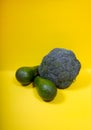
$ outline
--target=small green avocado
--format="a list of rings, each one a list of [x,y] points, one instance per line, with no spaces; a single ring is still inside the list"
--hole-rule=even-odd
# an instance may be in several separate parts
[[[47,102],[50,101],[52,101],[55,97],[57,93],[57,88],[53,82],[47,79],[41,78],[40,76],[36,76],[38,77],[35,77],[34,81],[34,85],[36,88],[38,92],[38,93],[43,100]]]
[[[33,79],[35,78],[35,75],[36,77],[38,73],[37,69],[38,71],[38,66],[33,66],[35,67],[21,67],[18,69],[17,70],[15,75],[17,80],[24,86],[25,86],[31,83],[32,81],[33,83]]]

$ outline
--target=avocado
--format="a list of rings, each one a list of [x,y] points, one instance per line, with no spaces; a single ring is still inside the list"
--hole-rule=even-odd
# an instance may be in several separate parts
[[[36,77],[38,73],[37,69],[38,71],[38,66],[33,66],[35,67],[21,67],[18,69],[17,70],[15,75],[17,80],[24,86],[29,85],[32,81],[33,83],[33,79],[35,78],[35,75]]]
[[[36,88],[40,97],[45,101],[48,102],[48,101],[52,101],[55,97],[57,93],[57,88],[53,82],[47,79],[45,79],[39,76],[38,76],[36,77],[35,77],[34,81],[34,85]]]

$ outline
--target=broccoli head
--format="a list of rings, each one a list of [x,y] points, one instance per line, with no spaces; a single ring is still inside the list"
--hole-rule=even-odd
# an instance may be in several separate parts
[[[53,49],[50,53],[49,51],[49,54],[44,57],[38,69],[39,75],[44,78],[48,79],[54,82],[58,88],[62,88],[63,89],[69,87],[78,74],[80,70],[81,66],[80,62],[79,61],[76,57],[74,53],[70,50],[69,50],[62,48],[57,48]]]

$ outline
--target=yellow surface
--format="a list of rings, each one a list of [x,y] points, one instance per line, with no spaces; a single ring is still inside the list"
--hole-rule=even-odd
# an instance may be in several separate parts
[[[0,1],[1,14],[0,21],[1,24],[0,35],[0,81],[0,130],[91,130],[91,59],[91,4],[90,0],[78,0],[74,1],[70,0],[46,0],[42,1],[38,0],[29,0],[22,1],[16,0],[3,0],[2,2]],[[35,88],[33,88],[31,84],[27,87],[23,87],[16,81],[15,76],[15,71],[21,66],[34,66],[40,64],[43,57],[45,55],[51,50],[56,47],[65,48],[73,50],[80,61],[82,65],[81,70],[76,80],[68,89],[62,90],[58,90],[58,93],[55,99],[51,102],[47,103],[43,101],[38,95]]]

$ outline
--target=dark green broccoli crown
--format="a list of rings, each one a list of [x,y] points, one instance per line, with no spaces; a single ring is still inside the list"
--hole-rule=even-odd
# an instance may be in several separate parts
[[[61,88],[65,88],[69,86],[71,84],[78,74],[81,67],[81,64],[80,63],[73,52],[71,50],[67,50],[62,48],[56,48],[54,49],[47,55],[43,58],[42,62],[39,67],[38,70],[41,77],[49,79],[55,83],[57,87]]]

